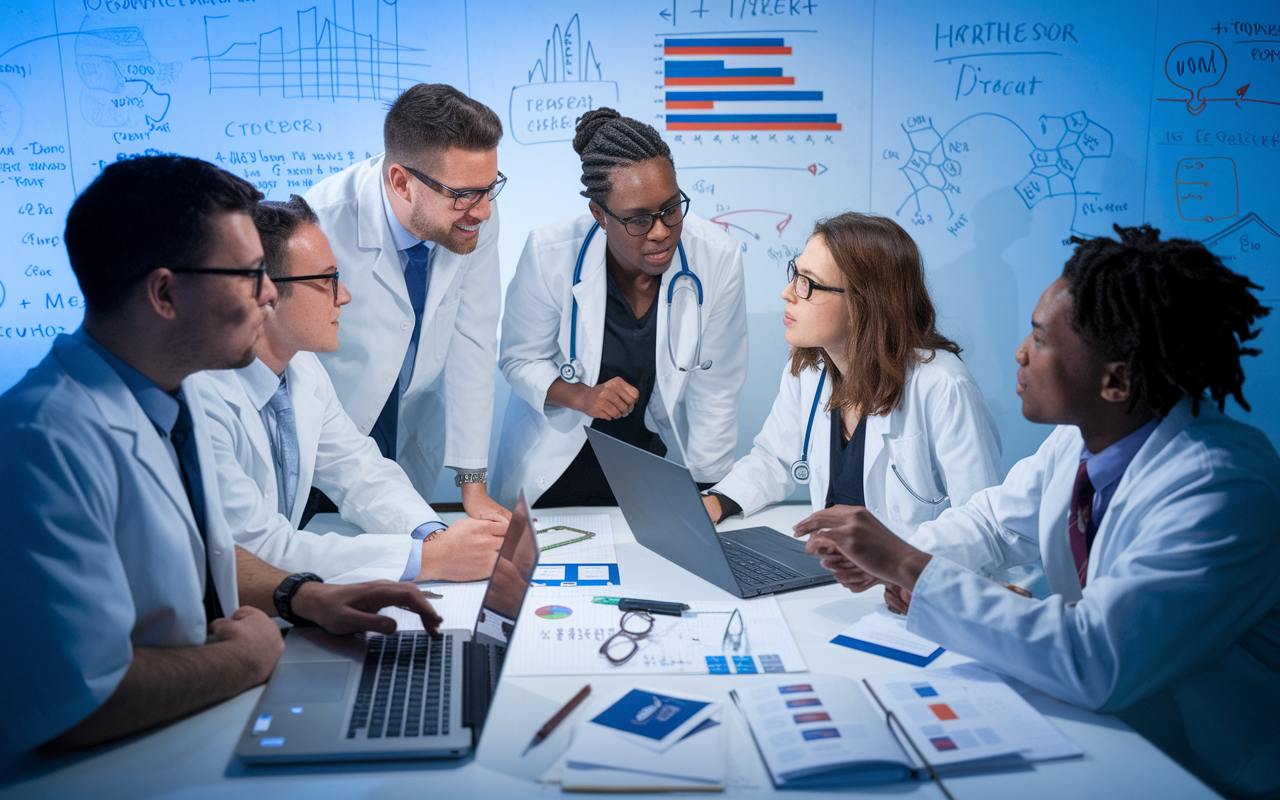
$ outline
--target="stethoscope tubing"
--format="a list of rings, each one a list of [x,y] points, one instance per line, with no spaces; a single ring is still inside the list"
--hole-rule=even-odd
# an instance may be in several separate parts
[[[670,320],[671,309],[677,282],[686,277],[692,280],[697,295],[697,340],[694,353],[693,369],[708,369],[711,362],[700,362],[701,349],[701,314],[704,296],[701,281],[695,273],[689,269],[687,256],[682,241],[678,241],[677,249],[681,262],[681,269],[669,280],[667,298],[668,325],[667,332],[668,353],[674,366],[675,361]],[[582,379],[581,368],[576,355],[576,340],[578,309],[577,299],[573,296],[571,311],[571,327],[569,361],[560,367],[561,377],[567,381],[577,381]],[[572,286],[576,287],[579,283],[586,253],[590,244],[600,226],[597,221],[591,226],[580,248],[574,267]],[[683,372],[691,371],[677,365],[677,369]]]

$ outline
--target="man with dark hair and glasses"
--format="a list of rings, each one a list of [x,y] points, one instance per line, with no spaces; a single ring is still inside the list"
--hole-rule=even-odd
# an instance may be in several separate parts
[[[731,469],[737,441],[739,401],[747,370],[747,323],[741,246],[722,228],[690,212],[690,198],[679,188],[671,150],[654,127],[608,108],[596,108],[578,119],[573,146],[581,157],[584,213],[531,231],[506,296],[500,365],[512,390],[496,460],[495,495],[502,503],[514,502],[521,490],[532,507],[616,505],[615,496],[586,437],[585,426],[687,466],[697,481],[709,487]]]
[[[497,146],[502,135],[502,123],[493,111],[446,84],[417,84],[391,103],[384,122],[384,153],[350,167],[313,187],[306,195],[334,251],[353,299],[344,312],[342,341],[335,351],[320,356],[340,401],[360,432],[372,436],[383,455],[399,462],[422,497],[431,498],[442,466],[452,467],[469,517],[505,521],[510,515],[489,498],[486,485],[495,378],[497,320],[501,303],[496,200],[507,179],[497,170]],[[317,495],[321,511],[333,506]]]
[[[507,527],[503,523],[467,518],[447,527],[415,489],[399,465],[383,456],[372,439],[360,433],[340,404],[316,353],[333,352],[339,345],[339,317],[352,296],[340,280],[336,259],[311,207],[296,194],[286,202],[260,202],[253,217],[264,248],[266,269],[279,294],[263,327],[255,361],[241,369],[212,371],[202,380],[224,509],[237,543],[269,563],[290,571],[309,571],[336,582],[366,579],[467,581],[488,578]],[[308,488],[315,485],[336,503],[344,518],[367,532],[356,537],[305,531]]]
[[[270,615],[317,623],[331,632],[394,631],[396,623],[375,613],[389,604],[412,608],[433,628],[440,620],[414,587],[389,582],[329,587],[311,576],[286,574],[236,546],[222,503],[199,383],[201,370],[242,367],[252,361],[267,306],[277,298],[274,284],[263,276],[263,251],[250,213],[261,196],[249,183],[197,159],[161,155],[112,163],[77,199],[68,214],[64,242],[87,304],[83,327],[54,341],[50,354],[0,398],[0,505],[6,512],[7,532],[0,540],[0,589],[11,635],[22,645],[8,658],[0,699],[0,763],[40,746],[54,750],[83,748],[136,733],[216,703],[267,680],[284,646]]]

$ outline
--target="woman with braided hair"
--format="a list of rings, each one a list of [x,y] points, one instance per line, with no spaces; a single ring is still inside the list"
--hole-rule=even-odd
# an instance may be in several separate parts
[[[531,507],[617,504],[586,437],[584,425],[687,466],[697,482],[709,487],[731,470],[736,446],[738,405],[747,367],[747,328],[741,246],[719,227],[689,212],[690,199],[678,187],[671,151],[654,127],[602,107],[579,118],[573,145],[580,157],[587,212],[531,232],[507,293],[499,364],[514,392],[507,408],[494,476],[499,502],[511,504],[522,489]]]
[[[883,582],[890,607],[907,614],[907,630],[993,667],[1062,700],[1118,716],[1227,797],[1280,797],[1280,456],[1261,432],[1221,413],[1228,396],[1244,407],[1242,356],[1256,355],[1254,321],[1268,313],[1250,291],[1260,288],[1229,269],[1199,241],[1159,239],[1156,229],[1118,227],[1119,239],[1082,240],[1059,278],[1044,292],[1032,314],[1031,332],[1015,353],[1023,415],[1031,421],[1058,425],[1035,454],[1014,465],[1003,484],[987,490],[901,541],[862,509],[826,509],[795,526],[842,584],[857,592]],[[1043,600],[1022,597],[981,576],[1042,557],[1051,595]]]

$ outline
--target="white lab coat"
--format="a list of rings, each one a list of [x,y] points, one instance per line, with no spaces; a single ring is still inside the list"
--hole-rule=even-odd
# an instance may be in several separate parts
[[[26,751],[79,723],[114,692],[132,660],[132,647],[198,646],[207,640],[207,622],[203,605],[206,551],[175,463],[155,427],[114,369],[88,346],[65,334],[55,340],[51,352],[0,400],[0,505],[6,513],[6,534],[0,537],[0,581],[9,647],[0,688],[0,756]],[[234,545],[222,514],[214,459],[199,396],[184,384],[184,396],[192,413],[207,512],[206,527],[211,573],[224,614],[238,608]]]
[[[987,403],[961,360],[949,352],[938,350],[930,362],[917,362],[909,368],[901,401],[889,414],[867,418],[863,473],[866,507],[903,539],[912,535],[920,524],[935,518],[949,507],[965,503],[974,493],[998,483],[1002,475],[1000,435]],[[821,373],[813,368],[792,377],[789,360],[783,369],[779,392],[771,411],[750,452],[735,464],[731,473],[714,488],[740,505],[747,516],[787,497],[796,489],[791,467],[801,457],[807,425]],[[810,497],[814,511],[824,508],[830,480],[831,414],[826,410],[833,386],[828,374],[809,438]]]
[[[581,412],[546,402],[546,393],[569,358],[573,298],[578,302],[577,355],[583,370],[582,383],[594,386],[599,376],[607,296],[606,236],[599,230],[588,247],[578,285],[573,284],[574,267],[582,244],[594,220],[588,213],[531,231],[508,292],[503,321],[501,368],[513,391],[506,412],[493,480],[499,502],[510,507],[522,488],[531,506],[563,473],[587,440],[584,428],[593,420]],[[681,267],[678,253],[662,279],[657,297],[656,378],[654,393],[645,413],[646,428],[659,434],[668,448],[667,457],[688,467],[697,482],[714,482],[730,470],[737,439],[737,412],[747,367],[747,326],[741,246],[720,228],[691,213],[686,216],[681,236],[690,268],[702,283],[704,298],[701,316],[701,359],[714,362],[709,370],[678,371],[668,351],[667,291],[672,277]],[[696,327],[696,303],[677,303],[678,330],[692,332]],[[691,363],[696,337],[676,337],[677,358]]]
[[[495,386],[496,336],[501,297],[498,251],[498,212],[495,204],[492,217],[481,225],[477,249],[464,257],[437,245],[433,250],[421,332],[411,384],[401,397],[396,458],[420,494],[430,499],[442,464],[469,471],[487,468]],[[382,155],[354,165],[318,184],[305,194],[333,248],[339,272],[353,299],[344,309],[338,350],[320,356],[342,404],[361,433],[370,433],[399,375],[415,325],[404,277],[405,258],[396,248],[384,208],[381,186]]]
[[[313,352],[300,352],[290,362],[285,372],[297,430],[300,460],[298,490],[288,518],[280,514],[277,484],[269,434],[236,369],[204,372],[198,384],[204,394],[225,513],[237,543],[263,560],[287,572],[314,572],[327,580],[345,583],[378,579],[398,580],[405,571],[412,545],[411,532],[425,522],[440,518],[414,489],[401,467],[382,456],[373,440],[359,432],[338,401],[330,379]],[[318,534],[298,529],[311,485],[320,489],[339,507],[342,518],[367,532],[353,537],[335,533]]]
[[[1087,586],[1082,592],[1069,543],[1066,516],[1084,442],[1076,426],[1059,426],[1034,454],[1015,465],[1002,485],[987,490],[920,530],[910,543],[935,555],[916,583],[907,622],[908,629],[957,652],[978,659],[1055,697],[1094,710],[1118,712],[1144,735],[1218,789],[1238,796],[1280,791],[1280,553],[1280,458],[1260,431],[1230,419],[1205,402],[1195,418],[1185,397],[1160,423],[1130,462],[1100,523],[1088,561]],[[1043,601],[1020,597],[979,575],[1033,560],[1041,556],[1052,595]]]

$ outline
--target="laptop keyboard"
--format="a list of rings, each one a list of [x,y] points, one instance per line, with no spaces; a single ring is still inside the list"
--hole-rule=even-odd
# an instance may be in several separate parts
[[[435,638],[424,632],[395,634],[386,636],[369,635],[365,660],[346,738],[357,738],[363,731],[363,738],[410,737],[449,734],[451,700],[448,688],[451,684],[453,637],[449,635]]]
[[[735,542],[722,538],[721,541],[727,558],[736,577],[751,585],[767,585],[801,577],[800,573],[775,562],[762,559]]]

